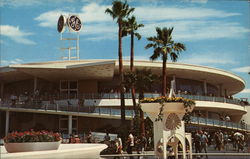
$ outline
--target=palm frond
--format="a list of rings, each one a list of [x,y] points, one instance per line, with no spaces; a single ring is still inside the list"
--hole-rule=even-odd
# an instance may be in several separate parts
[[[181,43],[174,43],[173,45],[173,49],[176,51],[180,52],[181,51],[185,51],[186,49],[185,45]]]
[[[109,14],[114,20],[116,17],[116,16],[111,9],[107,8],[105,11],[106,14]]]
[[[159,48],[155,48],[154,51],[153,55],[149,58],[154,61],[155,60],[160,56],[162,49],[158,47]]]
[[[138,33],[134,33],[134,34],[137,38],[139,41],[141,39],[141,35]]]
[[[146,49],[148,49],[152,47],[155,48],[156,46],[156,44],[150,43],[146,45],[145,48]]]
[[[171,60],[174,62],[176,62],[178,58],[178,56],[175,52],[171,52],[170,55]]]

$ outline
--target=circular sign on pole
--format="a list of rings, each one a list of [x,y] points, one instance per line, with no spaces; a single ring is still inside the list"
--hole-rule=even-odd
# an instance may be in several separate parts
[[[60,33],[64,32],[66,25],[66,20],[65,16],[61,15],[58,20],[57,27],[58,32]]]
[[[81,29],[82,25],[81,21],[79,17],[75,15],[73,15],[69,16],[69,18],[67,19],[67,23],[70,31],[77,32],[79,32]]]

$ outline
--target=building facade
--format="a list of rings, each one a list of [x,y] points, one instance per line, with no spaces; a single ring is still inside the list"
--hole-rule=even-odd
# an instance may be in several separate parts
[[[70,134],[75,133],[79,134],[90,130],[103,132],[107,127],[111,131],[116,129],[120,124],[120,109],[118,65],[118,61],[114,60],[79,60],[77,61],[64,61],[37,63],[21,64],[10,65],[5,67],[1,67],[0,76],[1,91],[0,114],[0,134],[2,138],[8,132],[16,130],[39,129],[46,129]],[[247,103],[231,97],[243,90],[245,86],[245,81],[237,75],[218,69],[207,67],[194,65],[175,63],[167,63],[167,84],[170,89],[170,82],[175,80],[175,95],[196,100],[196,106],[192,114],[191,123],[187,125],[186,129],[190,131],[198,127],[216,129],[216,128],[229,129],[241,131],[250,131],[246,123],[242,123],[242,117],[247,114]],[[135,61],[135,68],[140,70],[145,68],[151,70],[153,74],[161,75],[162,62]],[[131,90],[127,89],[125,94],[126,114],[127,123],[129,124],[134,115],[132,108]],[[145,97],[153,97],[160,96],[161,88],[159,83],[154,83],[148,92],[145,92]],[[124,70],[129,72],[129,61],[124,61]]]

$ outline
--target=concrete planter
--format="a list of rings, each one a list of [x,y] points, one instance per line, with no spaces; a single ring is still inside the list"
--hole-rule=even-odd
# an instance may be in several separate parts
[[[164,104],[163,114],[175,113],[179,115],[180,119],[181,118],[185,115],[186,111],[185,110],[184,105],[183,103],[175,102],[169,102]],[[154,120],[158,115],[159,114],[161,105],[158,103],[141,103],[142,110],[148,114],[150,116],[151,120]],[[194,105],[190,108],[186,108],[190,113],[193,110],[194,106]]]
[[[85,143],[83,144],[61,144],[57,150],[34,151],[29,152],[25,152],[9,153],[5,150],[4,146],[0,146],[0,149],[1,159],[99,159],[100,157],[100,152],[106,148],[107,148],[107,144],[89,144]]]
[[[5,148],[7,152],[11,153],[16,152],[23,152],[38,151],[55,150],[57,150],[59,147],[61,143],[61,141],[57,141],[59,142],[33,142],[17,143],[4,143]]]

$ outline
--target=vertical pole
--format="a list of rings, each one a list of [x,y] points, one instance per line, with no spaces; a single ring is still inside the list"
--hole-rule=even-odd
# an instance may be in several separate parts
[[[206,80],[203,81],[204,90],[204,94],[206,97],[207,93],[207,84]]]
[[[9,131],[9,111],[6,111],[6,115],[5,128],[5,135],[7,135]]]
[[[79,31],[77,34],[77,49],[76,47],[77,51],[77,60],[81,59],[79,57],[80,52],[79,41],[80,40]]]
[[[34,87],[33,94],[35,94],[35,92],[37,89],[37,77],[34,77]]]
[[[72,115],[69,115],[68,118],[68,133],[69,135],[72,134]]]
[[[71,58],[71,49],[69,45],[68,52],[69,50],[68,54],[69,58],[68,58],[70,62]]]
[[[0,97],[3,101],[4,95],[4,83],[1,83],[1,88]]]

